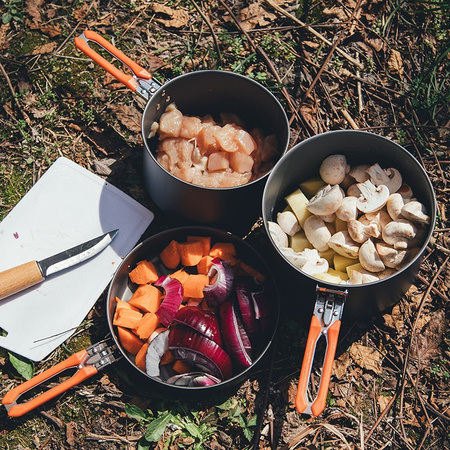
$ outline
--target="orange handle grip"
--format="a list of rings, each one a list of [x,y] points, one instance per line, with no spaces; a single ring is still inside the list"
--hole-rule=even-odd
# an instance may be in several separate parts
[[[149,80],[153,77],[148,71],[140,66],[109,42],[94,31],[86,30],[79,36],[74,39],[76,47],[118,80],[127,87],[134,92],[137,88],[137,83],[133,76],[124,73],[109,62],[88,45],[88,41],[92,41],[95,42],[128,67],[136,77]]]
[[[76,353],[67,359],[11,390],[3,397],[2,402],[7,409],[9,417],[19,417],[52,399],[97,373],[98,371],[95,367],[90,365],[81,367],[73,376],[62,383],[28,401],[21,404],[17,404],[17,400],[21,395],[65,370],[69,368],[76,367],[84,361],[88,354],[86,349]]]
[[[309,413],[316,418],[325,408],[328,391],[338,340],[341,323],[340,319],[336,321],[327,329],[326,340],[327,338],[327,346],[318,393],[314,401],[310,403],[307,398],[307,389],[309,382],[314,355],[317,342],[320,337],[322,328],[319,319],[315,316],[313,316],[311,323],[299,380],[298,388],[295,402],[298,413]]]

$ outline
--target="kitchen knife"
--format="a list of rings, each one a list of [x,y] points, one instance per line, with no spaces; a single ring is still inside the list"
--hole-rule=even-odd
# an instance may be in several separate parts
[[[7,270],[0,273],[0,300],[41,282],[48,276],[82,262],[96,255],[108,246],[120,230],[114,230],[98,237],[40,261],[31,261]]]

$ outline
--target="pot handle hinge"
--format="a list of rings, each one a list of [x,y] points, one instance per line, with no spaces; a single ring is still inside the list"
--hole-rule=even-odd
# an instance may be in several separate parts
[[[346,298],[348,294],[347,290],[343,291],[333,290],[317,286],[316,289],[317,296],[314,308],[314,313],[311,322],[304,354],[299,380],[295,403],[296,408],[299,413],[311,415],[315,417],[319,415],[325,408],[332,368],[336,350],[341,323],[341,319]],[[314,400],[310,401],[308,397],[308,390],[312,367],[317,343],[323,335],[327,344],[318,393]]]

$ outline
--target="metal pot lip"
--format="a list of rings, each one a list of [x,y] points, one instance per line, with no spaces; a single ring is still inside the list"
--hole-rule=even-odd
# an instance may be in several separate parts
[[[300,274],[321,285],[329,286],[333,289],[343,289],[344,287],[350,291],[358,288],[376,285],[395,278],[403,274],[421,259],[432,236],[435,222],[436,222],[436,200],[434,190],[430,179],[425,171],[416,158],[401,145],[383,136],[371,132],[359,130],[332,130],[308,138],[297,144],[282,156],[270,173],[263,192],[262,201],[262,213],[265,230],[272,245],[283,259]],[[335,135],[337,140],[340,135],[370,136],[383,142],[388,142],[412,160],[420,170],[427,183],[432,199],[429,228],[423,244],[415,256],[403,267],[388,277],[371,282],[358,285],[351,285],[337,284],[317,279],[295,267],[280,251],[271,236],[268,227],[268,218],[265,211],[266,195],[272,179],[277,176],[277,169],[284,164],[288,164],[294,153],[301,150],[304,146],[309,145],[315,141],[320,141],[326,135]]]
[[[242,379],[265,357],[269,349],[273,344],[276,334],[278,330],[281,312],[281,302],[279,292],[274,275],[268,265],[256,249],[243,239],[227,231],[212,227],[199,225],[200,226],[193,225],[166,229],[151,236],[135,246],[123,259],[116,270],[110,283],[107,294],[106,309],[108,311],[112,300],[111,295],[112,288],[117,274],[123,266],[127,266],[131,258],[144,247],[155,241],[170,238],[176,235],[186,235],[193,232],[206,234],[209,233],[212,237],[228,239],[246,247],[259,261],[272,281],[271,286],[274,294],[276,307],[276,317],[273,317],[273,330],[259,356],[254,360],[250,366],[237,373],[232,377],[216,385],[199,387],[191,387],[171,385],[161,380],[154,378],[137,368],[122,348],[118,340],[112,324],[112,319],[109,313],[107,313],[107,320],[111,335],[115,343],[124,357],[131,365],[136,370],[140,373],[145,375],[148,379],[163,386],[168,389],[172,389],[177,392],[184,391],[187,393],[192,393],[196,391],[204,391],[208,389],[220,389],[228,387]]]

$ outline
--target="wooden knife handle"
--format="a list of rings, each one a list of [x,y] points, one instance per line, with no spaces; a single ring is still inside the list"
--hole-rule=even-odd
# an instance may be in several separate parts
[[[0,300],[41,282],[44,278],[36,261],[31,261],[2,272],[0,272]]]

